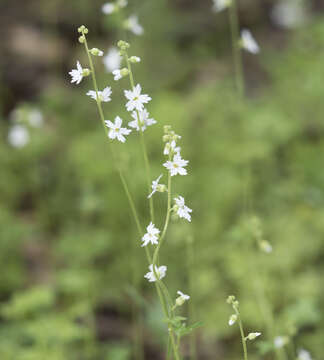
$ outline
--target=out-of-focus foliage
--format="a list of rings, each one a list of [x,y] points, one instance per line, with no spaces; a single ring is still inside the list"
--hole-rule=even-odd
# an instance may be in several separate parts
[[[322,357],[324,329],[321,315],[324,304],[323,292],[324,174],[321,155],[324,150],[323,96],[324,28],[321,18],[304,28],[289,34],[283,51],[279,52],[266,43],[271,34],[265,31],[260,60],[246,56],[248,95],[246,101],[240,103],[232,86],[229,47],[229,37],[224,16],[211,14],[202,6],[193,14],[177,4],[155,1],[143,3],[139,14],[148,34],[132,42],[132,53],[141,56],[143,62],[135,67],[135,77],[153,97],[148,109],[159,124],[146,131],[153,177],[161,174],[163,125],[171,124],[176,132],[182,135],[181,145],[184,158],[190,160],[189,176],[174,181],[175,192],[183,195],[194,210],[192,225],[173,219],[162,256],[168,267],[167,279],[174,296],[177,290],[188,288],[188,263],[186,255],[192,245],[194,251],[192,300],[196,308],[196,319],[205,322],[199,337],[200,359],[238,359],[241,351],[237,328],[227,326],[230,310],[224,300],[232,292],[239,298],[245,328],[263,332],[258,346],[250,343],[252,360],[272,349],[269,337],[294,332],[296,348],[306,347],[318,359]],[[1,166],[0,191],[0,358],[17,360],[102,359],[126,360],[131,358],[132,305],[144,316],[146,352],[157,358],[161,344],[161,315],[152,296],[152,286],[143,280],[147,266],[122,188],[114,167],[93,101],[84,96],[91,84],[86,80],[78,87],[68,86],[67,69],[59,69],[34,104],[43,112],[44,126],[30,129],[30,142],[22,148],[13,148],[6,141],[11,122],[1,121],[0,162]],[[54,9],[65,5],[66,12],[61,21],[76,8],[69,36],[78,39],[74,28],[82,22],[89,23],[92,46],[107,47],[117,34],[114,25],[98,13],[102,2],[53,2]],[[134,132],[124,146],[117,145],[118,159],[125,170],[144,224],[148,221],[144,168],[137,136]],[[106,118],[111,119],[118,114],[127,119],[121,89],[129,86],[125,80],[115,84],[98,60],[101,87],[107,83],[113,86],[113,102],[105,105]],[[261,222],[265,238],[274,246],[271,254],[262,253],[253,239],[246,216],[244,194],[247,187],[247,204]],[[155,204],[158,216],[164,214],[165,200],[162,194],[155,194]],[[80,46],[69,53],[68,65],[72,66],[77,58],[85,59]],[[47,20],[54,15],[43,3],[40,9]],[[23,113],[32,110],[28,104],[17,104]],[[100,17],[100,32],[93,20]],[[255,4],[250,7],[257,13],[262,10]],[[95,36],[91,38],[91,21]],[[188,246],[190,236],[195,242]],[[2,84],[2,94],[8,92]],[[211,18],[201,19],[205,13]]]

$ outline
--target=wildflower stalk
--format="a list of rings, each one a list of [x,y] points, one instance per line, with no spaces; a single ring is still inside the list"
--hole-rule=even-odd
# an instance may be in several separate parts
[[[239,28],[238,13],[236,0],[232,0],[231,4],[229,7],[229,18],[231,33],[232,49],[235,71],[235,78],[237,90],[241,99],[244,95],[245,87],[244,81],[243,66],[241,49],[239,43]]]
[[[194,258],[194,249],[193,244],[194,240],[191,236],[187,239],[186,243],[187,253],[187,263],[188,283],[189,293],[193,293],[194,287],[194,271],[195,267]],[[196,337],[195,332],[194,332],[190,334],[189,346],[190,348],[190,359],[192,360],[196,360],[197,358],[197,354]],[[189,316],[192,320],[196,318],[195,309],[195,303],[193,298],[189,304]]]
[[[127,198],[130,206],[131,210],[137,229],[139,236],[142,236],[143,232],[142,228],[136,208],[124,175],[120,168],[117,164],[113,146],[109,143],[111,153],[112,153],[113,160],[116,167]],[[98,110],[103,127],[105,132],[106,132],[105,120],[102,106],[98,91],[98,88],[95,70],[91,55],[89,50],[86,37],[83,32],[84,40],[84,44],[85,48],[88,58],[91,71],[91,76],[93,83],[94,89],[96,93],[96,101]],[[143,339],[139,336],[142,332],[143,322],[141,318],[141,314],[137,315],[134,308],[132,310],[135,325],[136,325],[135,338],[134,342],[135,344],[135,355],[138,360],[144,359],[143,348]],[[148,248],[146,248],[146,255],[150,263],[151,260],[151,256]],[[133,281],[135,286],[136,281],[134,274]],[[133,257],[135,259],[134,254]]]
[[[246,340],[242,323],[240,315],[238,310],[237,309],[236,313],[238,316],[238,320],[240,331],[242,342],[243,349],[244,355],[244,360],[248,360],[247,348],[246,344]]]
[[[169,172],[168,179],[168,191],[167,212],[164,227],[156,249],[153,256],[153,260],[148,262],[153,265],[152,269],[156,279],[155,284],[159,299],[162,306],[165,317],[169,319],[173,317],[172,302],[171,297],[167,288],[160,278],[156,270],[157,261],[160,248],[165,237],[169,222],[171,209],[171,176]],[[148,195],[150,192],[151,184],[150,167],[144,135],[143,126],[140,122],[140,113],[136,108],[137,117],[140,129],[140,137],[145,166],[147,183],[148,191]],[[172,326],[169,322],[168,327],[169,336],[168,339],[168,345],[170,342],[176,360],[180,360],[178,348],[175,340],[174,331]],[[130,84],[132,89],[134,90],[135,86],[134,76],[132,70],[131,64],[126,49],[123,52],[129,73]],[[152,196],[149,200],[151,222],[154,223],[154,206]],[[145,247],[146,251],[147,247]]]

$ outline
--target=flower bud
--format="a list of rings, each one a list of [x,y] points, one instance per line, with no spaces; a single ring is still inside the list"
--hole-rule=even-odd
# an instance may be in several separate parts
[[[266,240],[261,240],[259,243],[260,249],[265,252],[267,253],[271,253],[272,251],[272,247],[270,243]]]
[[[248,335],[245,339],[249,340],[253,340],[262,334],[259,332],[255,332],[253,333],[249,333]]]
[[[129,43],[126,42],[122,40],[119,40],[117,44],[117,45],[120,49],[125,51],[127,49],[130,47]]]
[[[91,72],[90,71],[88,68],[84,68],[82,71],[82,76],[84,77],[89,76]]]
[[[228,322],[229,326],[232,326],[237,320],[238,316],[236,314],[232,314],[234,315],[231,315]]]
[[[129,59],[130,62],[133,63],[138,63],[142,60],[138,57],[136,56],[131,56]]]
[[[82,45],[85,41],[86,40],[84,35],[81,35],[78,40],[79,40],[79,41]]]
[[[164,133],[169,133],[171,129],[171,126],[169,125],[165,125],[164,128]]]
[[[185,303],[184,302],[190,299],[190,296],[182,293],[181,291],[177,291],[177,292],[180,296],[176,298],[175,306],[181,306]]]
[[[120,71],[120,72],[123,77],[128,75],[129,74],[129,70],[126,68],[122,68]]]
[[[156,190],[159,192],[166,192],[167,190],[167,186],[164,184],[158,184]]]
[[[91,54],[95,56],[103,56],[103,51],[98,49],[99,48],[92,48],[90,51]]]

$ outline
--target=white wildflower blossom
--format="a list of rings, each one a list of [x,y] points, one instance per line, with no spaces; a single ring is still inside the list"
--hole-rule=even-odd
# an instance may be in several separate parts
[[[222,11],[231,6],[232,2],[231,0],[213,0],[213,11],[218,12]]]
[[[137,15],[131,15],[124,23],[124,27],[132,32],[136,35],[141,35],[145,32],[144,31],[143,27],[139,24]]]
[[[269,242],[265,240],[261,240],[259,244],[260,247],[262,251],[266,252],[267,253],[271,253],[273,250],[272,246]]]
[[[28,115],[28,120],[29,124],[33,127],[38,128],[42,126],[44,122],[43,117],[43,115],[41,111],[37,109],[34,109],[30,111]]]
[[[123,8],[127,6],[128,5],[128,1],[126,0],[117,0],[117,5],[121,8]]]
[[[8,141],[12,146],[17,148],[21,148],[28,144],[30,138],[28,130],[25,126],[18,124],[14,124],[9,130],[8,137]]]
[[[289,29],[293,29],[302,25],[307,21],[308,15],[306,6],[304,1],[300,0],[280,0],[274,4],[271,14],[271,17],[274,23],[280,27]]]
[[[181,306],[185,303],[184,302],[189,300],[190,298],[190,296],[185,294],[180,291],[177,291],[177,293],[179,296],[176,300],[176,306]]]
[[[141,111],[133,111],[131,115],[132,116],[134,120],[128,123],[128,127],[129,126],[136,129],[138,131],[141,129],[143,132],[147,127],[157,123],[155,119],[149,117],[149,113],[145,108]],[[139,120],[138,117],[138,113],[139,115]]]
[[[153,245],[157,245],[158,243],[158,235],[160,232],[160,230],[156,228],[154,224],[151,221],[150,223],[147,227],[147,232],[142,238],[143,243],[141,247],[146,246],[150,243]]]
[[[173,152],[174,153],[180,153],[181,147],[177,146],[179,147],[176,146],[176,141],[174,140],[170,141],[172,142],[167,142],[165,145],[163,153],[164,155],[168,155]]]
[[[145,108],[143,104],[148,103],[151,99],[151,97],[146,94],[141,94],[142,89],[140,84],[138,84],[132,89],[134,90],[124,90],[125,97],[129,100],[126,105],[127,111],[131,111],[135,109],[139,111],[141,111]]]
[[[155,266],[155,271],[159,280],[160,280],[165,277],[167,269],[167,267],[165,266],[161,266],[159,267]],[[154,282],[157,280],[153,270],[153,265],[152,263],[149,267],[149,271],[150,270],[144,277],[150,282]]]
[[[259,46],[256,41],[252,35],[252,33],[247,29],[243,29],[241,32],[241,44],[244,49],[253,54],[256,54],[260,52],[260,50]]]
[[[176,197],[178,198],[174,198],[176,204],[175,205],[174,209],[179,217],[181,218],[185,218],[187,221],[191,222],[191,217],[190,213],[192,212],[192,209],[191,209],[185,205],[185,201],[183,197],[181,196]]]
[[[163,164],[163,166],[167,168],[172,176],[174,176],[178,174],[181,175],[187,175],[187,170],[183,167],[187,166],[187,165],[189,161],[187,160],[182,159],[180,154],[178,153],[177,152],[174,156],[172,161],[170,161],[170,160]]]
[[[288,338],[285,336],[276,336],[274,339],[274,344],[275,348],[281,348],[285,346],[288,342]]]
[[[77,61],[77,69],[73,69],[68,73],[71,75],[72,79],[71,78],[71,83],[75,83],[78,84],[82,81],[83,77],[89,75],[89,73],[90,73],[88,69],[83,69],[79,61]]]
[[[103,102],[107,102],[111,101],[111,97],[110,97],[112,93],[111,88],[112,87],[107,87],[102,90],[103,91],[98,91],[98,96],[99,100]],[[86,95],[91,97],[92,99],[97,100],[97,96],[96,91],[93,90],[89,90]]]
[[[300,349],[298,352],[297,360],[312,360],[312,358],[309,352],[304,349]]]
[[[121,70],[119,69],[115,69],[117,70],[112,71],[112,73],[114,76],[114,80],[116,81],[120,80],[123,76],[122,77]]]
[[[122,57],[120,55],[119,50],[115,47],[111,47],[108,51],[106,55],[104,56],[103,61],[105,68],[107,71],[108,72],[112,72],[119,69],[122,61]]]
[[[112,139],[118,138],[116,139],[124,143],[126,139],[124,135],[129,135],[131,131],[130,129],[120,127],[122,126],[122,120],[118,115],[115,119],[115,123],[113,123],[109,120],[106,120],[105,122],[106,126],[110,129],[108,135],[108,136],[111,140]]]
[[[158,191],[159,192],[163,192],[167,191],[166,185],[162,184],[159,184],[159,181],[163,175],[161,174],[157,179],[152,181],[152,183],[151,188],[152,186],[152,191],[148,196],[148,198],[152,197],[153,194]]]
[[[262,332],[251,332],[253,333],[249,333],[246,337],[245,339],[248,340],[253,340],[262,334],[260,333]]]
[[[232,314],[230,317],[228,322],[229,326],[231,326],[235,324],[237,320],[238,317],[237,314]]]
[[[109,2],[104,4],[103,4],[102,8],[102,12],[105,14],[111,14],[115,12],[116,10],[117,12],[118,7],[113,3]]]

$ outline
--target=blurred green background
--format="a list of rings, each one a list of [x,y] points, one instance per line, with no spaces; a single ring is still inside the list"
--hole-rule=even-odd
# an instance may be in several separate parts
[[[320,1],[259,0],[239,1],[240,25],[252,31],[261,48],[259,56],[243,53],[247,97],[241,103],[235,90],[227,11],[217,14],[212,11],[212,1],[176,0],[130,0],[125,14],[136,13],[145,31],[140,37],[119,30],[120,17],[101,13],[102,0],[87,0],[0,0],[1,39],[0,46],[0,200],[0,360],[31,360],[128,360],[133,359],[134,314],[141,314],[145,359],[163,359],[165,327],[153,287],[143,279],[147,266],[121,185],[113,166],[94,102],[84,94],[93,87],[87,78],[78,86],[71,85],[68,73],[79,59],[86,66],[87,61],[76,30],[82,23],[88,26],[90,46],[107,50],[121,37],[131,43],[131,54],[142,57],[142,63],[134,66],[136,79],[153,98],[147,109],[159,123],[146,132],[153,177],[161,174],[163,125],[170,124],[181,136],[182,157],[190,160],[189,176],[174,180],[174,191],[184,196],[194,213],[191,225],[174,219],[160,261],[168,266],[167,281],[173,297],[179,289],[191,295],[191,321],[202,320],[205,325],[195,333],[199,359],[241,359],[241,347],[238,329],[227,324],[231,309],[225,302],[227,295],[234,294],[240,299],[243,320],[247,331],[262,331],[262,337],[249,345],[251,359],[274,359],[273,336],[293,336],[285,358],[294,359],[299,348],[309,349],[314,359],[322,359],[324,350],[323,294],[324,177],[323,162],[324,140],[324,3]],[[125,145],[118,147],[120,162],[125,170],[144,224],[149,223],[143,162],[137,137],[131,135]],[[130,87],[126,79],[116,83],[105,69],[101,58],[96,58],[100,87],[113,86],[113,101],[105,105],[106,118],[111,119],[118,114],[126,118],[122,89]],[[246,180],[250,205],[261,224],[264,238],[274,247],[272,254],[263,253],[257,246],[252,228],[246,226],[243,194]],[[165,203],[163,195],[157,193],[155,202],[158,213],[163,214]],[[189,357],[188,342],[184,340],[183,353]],[[11,132],[18,123],[18,140]]]

